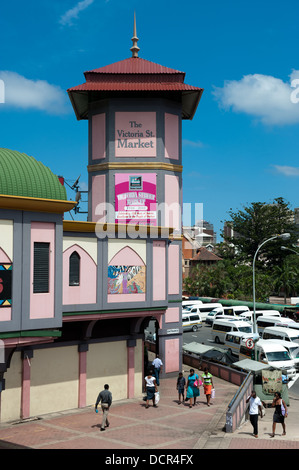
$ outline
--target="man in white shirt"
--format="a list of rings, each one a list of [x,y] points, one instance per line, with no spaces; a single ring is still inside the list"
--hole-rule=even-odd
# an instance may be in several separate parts
[[[160,358],[159,359],[159,355],[158,354],[154,360],[153,360],[152,364],[154,367],[154,377],[155,375],[157,385],[159,386],[159,376],[162,369],[163,364]]]
[[[256,439],[258,436],[258,416],[260,411],[260,415],[262,418],[262,403],[259,397],[256,396],[256,392],[252,391],[250,396],[247,398],[246,403],[250,402],[249,403],[249,413],[250,421],[253,427],[253,434]]]

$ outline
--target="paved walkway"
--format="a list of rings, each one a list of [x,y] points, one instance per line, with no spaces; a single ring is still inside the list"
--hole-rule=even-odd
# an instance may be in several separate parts
[[[206,400],[202,390],[196,406],[190,409],[188,404],[178,404],[176,385],[176,378],[161,379],[160,389],[161,399],[158,408],[145,409],[145,402],[141,399],[125,400],[113,403],[109,414],[110,426],[104,433],[100,431],[101,413],[96,414],[93,407],[41,416],[34,420],[0,425],[0,448],[5,449],[107,449],[131,450],[146,449],[169,449],[169,451],[188,449],[299,449],[299,397],[290,398],[289,416],[286,422],[287,436],[282,436],[281,426],[277,426],[277,437],[271,439],[273,409],[267,409],[265,418],[259,421],[259,439],[252,437],[252,427],[248,421],[234,433],[224,433],[227,406],[237,390],[237,386],[214,377],[216,396],[210,408],[206,404]]]

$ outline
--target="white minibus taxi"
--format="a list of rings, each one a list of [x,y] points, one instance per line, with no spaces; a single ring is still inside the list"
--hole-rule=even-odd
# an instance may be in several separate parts
[[[270,339],[267,341],[271,341],[284,347],[289,353],[291,357],[294,361],[296,370],[298,371],[299,369],[299,344],[291,341],[286,341],[278,339]]]
[[[295,342],[299,344],[299,330],[291,328],[278,326],[273,326],[275,327],[267,327],[263,330],[262,337],[264,339],[277,339],[291,342]]]
[[[279,311],[275,310],[259,310],[255,312],[256,314],[256,319],[257,319],[261,316],[265,316],[270,317],[268,316],[275,317],[281,317],[281,315]],[[240,315],[241,316],[245,318],[249,321],[253,321],[253,311],[248,311],[250,312],[245,312]]]
[[[193,305],[192,307],[190,306],[188,307],[188,311],[190,311],[194,309],[195,308],[197,309],[197,313],[201,315],[202,320],[205,320],[210,311],[214,309],[216,307],[221,307],[221,304],[219,303],[208,303],[204,304],[204,303],[200,305]],[[189,313],[185,311],[187,310],[183,310],[183,313]]]
[[[183,310],[184,308],[189,307],[196,305],[201,305],[204,303],[200,300],[186,300],[182,301],[182,306]]]
[[[288,351],[281,345],[269,340],[259,339],[255,345],[257,356],[258,361],[269,365],[273,367],[281,370],[287,374],[290,379],[294,378],[296,374],[295,363],[291,357]],[[254,351],[254,349],[250,349],[246,346],[246,342],[242,338],[241,343],[239,356],[239,360],[251,358]]]
[[[262,336],[263,332],[263,330],[267,327],[272,327],[277,326],[286,327],[290,326],[288,325],[296,322],[288,318],[278,317],[262,316],[258,318],[256,322],[258,330],[259,335]]]
[[[227,347],[227,351],[231,354],[238,357],[239,355],[240,350],[241,340],[242,339],[246,340],[251,338],[251,339],[255,338],[258,339],[257,336],[259,335],[252,333],[244,333],[239,331],[235,332],[234,331],[232,332],[226,333],[224,341],[224,345]]]
[[[218,318],[224,318],[227,316],[232,316],[236,317],[240,315],[245,312],[249,312],[249,308],[246,306],[228,306],[230,307],[224,306],[226,307],[223,306],[215,308],[208,313],[206,320],[206,324],[212,325],[215,319]]]
[[[226,333],[231,332],[238,331],[244,333],[252,333],[252,325],[244,320],[239,321],[234,319],[227,320],[221,319],[216,319],[213,324],[211,335],[213,340],[217,343],[224,343]]]
[[[183,313],[182,316],[182,322],[183,332],[188,331],[197,331],[202,325],[202,321],[200,315],[196,313],[186,313],[188,314]]]

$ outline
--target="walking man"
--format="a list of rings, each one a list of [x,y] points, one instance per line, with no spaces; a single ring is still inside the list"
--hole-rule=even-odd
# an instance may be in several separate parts
[[[101,402],[101,406],[103,413],[101,428],[101,431],[105,431],[105,427],[109,427],[108,415],[110,407],[112,403],[112,395],[110,391],[109,390],[109,386],[110,385],[106,384],[104,386],[104,390],[100,392],[96,401],[95,406],[95,411],[98,412],[97,407],[100,402]]]
[[[260,415],[262,418],[262,403],[259,397],[256,396],[256,392],[252,391],[250,396],[247,398],[246,403],[250,402],[249,403],[249,413],[250,421],[253,427],[253,434],[255,438],[258,438],[258,416],[260,411]]]
[[[155,359],[153,360],[152,364],[154,367],[154,375],[156,379],[156,383],[158,386],[160,385],[159,380],[159,376],[162,369],[163,364],[158,354],[157,354]]]

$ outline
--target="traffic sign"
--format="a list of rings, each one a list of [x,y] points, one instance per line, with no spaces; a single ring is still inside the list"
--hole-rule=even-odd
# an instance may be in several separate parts
[[[253,349],[254,345],[254,340],[252,338],[248,338],[250,339],[247,339],[246,343],[246,347],[249,349]]]

